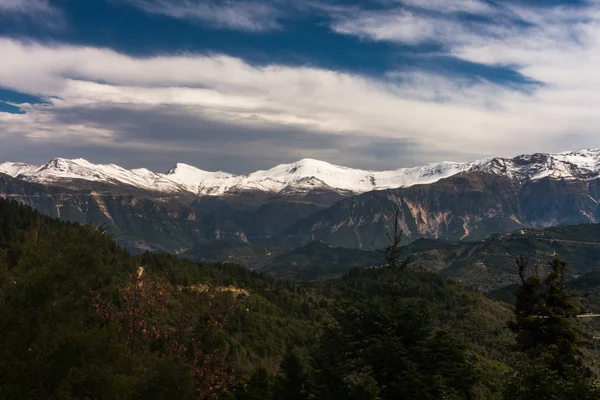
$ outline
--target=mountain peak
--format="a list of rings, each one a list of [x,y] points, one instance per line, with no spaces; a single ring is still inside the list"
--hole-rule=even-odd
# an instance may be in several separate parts
[[[95,165],[82,158],[73,159],[69,159],[58,157],[54,158],[44,165],[45,168],[51,168],[64,169],[74,165],[78,166],[82,166],[89,167]]]
[[[299,160],[294,163],[290,164],[292,165],[303,166],[338,166],[325,161],[309,158],[304,158],[300,160]]]
[[[38,166],[20,162],[6,162],[1,164],[0,165],[0,173],[8,175],[12,177],[17,177],[22,174],[30,172],[38,168]]]
[[[167,175],[174,174],[175,174],[180,171],[185,170],[190,170],[202,172],[207,172],[200,169],[190,165],[183,163],[176,163],[174,166],[169,169],[166,173]]]
[[[219,171],[220,172],[208,172],[187,164],[182,163],[178,163],[167,172],[167,173],[162,176],[180,185],[189,191],[195,194],[201,194],[203,187],[208,187],[209,192],[213,192],[215,188],[219,188],[221,181],[227,182],[229,180],[236,177],[234,175]]]
[[[75,180],[83,180],[128,185],[148,190],[163,192],[187,191],[197,195],[213,196],[246,191],[260,191],[269,193],[289,195],[306,193],[316,189],[325,189],[347,194],[428,184],[465,172],[480,171],[522,180],[535,180],[547,177],[561,179],[582,179],[587,180],[600,178],[600,149],[582,149],[554,154],[540,153],[522,155],[512,158],[490,158],[468,163],[460,163],[447,161],[428,164],[422,166],[386,171],[372,171],[349,168],[310,158],[305,158],[290,164],[282,164],[267,170],[258,171],[242,176],[221,172],[209,172],[184,163],[177,163],[166,174],[158,174],[144,168],[128,170],[113,164],[101,165],[94,164],[82,158],[73,159],[55,158],[43,165],[37,166],[21,163],[0,163],[0,173],[39,183],[58,184]]]

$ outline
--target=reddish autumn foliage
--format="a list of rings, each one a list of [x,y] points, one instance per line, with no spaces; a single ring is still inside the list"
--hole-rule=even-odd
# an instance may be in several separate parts
[[[144,267],[139,267],[138,271],[129,275],[125,284],[120,287],[118,301],[108,301],[94,294],[94,307],[105,321],[117,323],[132,355],[158,348],[160,357],[175,357],[183,360],[192,373],[196,395],[202,399],[214,399],[230,393],[239,383],[232,361],[228,359],[227,353],[221,349],[215,339],[219,330],[223,329],[232,306],[223,301],[217,301],[219,296],[228,296],[214,289],[200,290],[189,288],[175,288],[164,276],[157,279],[146,273]],[[179,309],[171,304],[178,300]],[[182,308],[181,303],[190,305]]]

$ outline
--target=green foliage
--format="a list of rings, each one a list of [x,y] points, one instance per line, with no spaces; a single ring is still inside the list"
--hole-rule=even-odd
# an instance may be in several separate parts
[[[401,252],[388,252],[388,267],[354,269],[341,278],[306,283],[279,281],[234,264],[197,263],[164,254],[149,253],[132,256],[121,249],[102,229],[87,225],[63,223],[40,215],[27,207],[0,199],[0,360],[0,397],[8,399],[71,399],[82,398],[125,399],[381,399],[413,398],[435,399],[497,398],[504,389],[501,378],[505,372],[507,330],[503,328],[511,308],[412,266],[400,258]],[[569,354],[579,346],[560,348],[561,338],[577,343],[578,331],[560,321],[574,311],[559,291],[551,290],[542,296],[539,292],[557,285],[543,280],[531,281],[535,290],[522,296],[523,310],[533,301],[532,310],[547,305],[549,336],[522,333],[524,346],[532,336],[551,348],[556,341],[557,350],[538,352],[547,359],[543,366],[553,380],[556,363],[569,364],[557,355]],[[565,366],[558,376],[586,378],[584,366],[573,363]],[[528,375],[514,373],[505,392],[526,398],[524,394],[508,391]],[[523,331],[537,329],[540,322],[522,320]],[[538,386],[550,384],[537,372]],[[520,361],[525,366],[535,360],[526,357]]]
[[[281,363],[279,374],[276,382],[275,399],[286,400],[302,400],[306,398],[307,390],[307,378],[305,375],[305,368],[300,357],[296,351],[288,350]]]
[[[288,341],[304,346],[311,342],[318,319],[318,304],[309,302],[293,284],[279,283],[238,266],[199,264],[156,253],[132,257],[121,249],[100,229],[91,226],[63,223],[40,215],[27,207],[0,199],[0,220],[3,231],[0,261],[0,397],[9,399],[128,398],[211,398],[220,393],[219,397],[231,392],[237,381],[263,365],[272,374],[278,367]],[[249,289],[238,296],[222,288],[230,286]],[[143,275],[138,275],[143,265]]]
[[[267,370],[263,367],[256,370],[252,375],[245,389],[236,395],[236,399],[241,400],[270,400],[272,397],[272,385],[270,377]]]
[[[600,388],[591,371],[584,363],[581,348],[584,342],[581,338],[582,331],[573,320],[584,311],[574,303],[573,298],[566,289],[567,262],[555,259],[547,264],[541,273],[537,265],[533,274],[529,275],[527,262],[521,256],[517,261],[521,284],[516,294],[515,320],[509,322],[509,326],[516,335],[516,349],[522,353],[517,356],[513,366],[515,371],[508,376],[508,382],[505,392],[506,398],[517,399],[551,398],[562,399],[578,398],[583,399],[595,399],[600,397]]]
[[[431,399],[450,398],[469,398],[475,375],[466,358],[466,349],[445,331],[436,329],[432,324],[428,308],[424,302],[414,299],[388,297],[383,299],[370,299],[362,292],[351,292],[336,304],[332,323],[326,330],[319,348],[315,353],[314,375],[316,398],[328,399],[343,398],[377,398],[386,399],[409,398]]]
[[[446,331],[434,327],[428,305],[425,301],[410,296],[417,286],[410,279],[408,262],[400,259],[398,248],[401,240],[397,222],[393,234],[389,236],[389,245],[383,252],[387,262],[384,270],[390,278],[377,296],[368,296],[367,292],[349,288],[333,306],[332,322],[325,330],[323,339],[314,355],[313,397],[321,399],[347,398],[352,399],[461,399],[470,398],[473,385],[476,379],[475,371],[467,360],[466,347],[462,345]]]
[[[537,358],[530,358],[525,356],[517,357],[512,364],[513,370],[507,376],[507,381],[504,393],[506,399],[524,400],[553,399],[567,400],[572,399],[591,400],[600,398],[600,387],[593,377],[589,369],[582,364],[573,363],[571,358],[545,354]],[[557,361],[566,363],[560,369],[556,368]]]
[[[17,204],[0,201],[0,214],[3,221],[15,221],[12,230],[4,229],[4,250],[5,258],[0,289],[0,328],[2,345],[0,349],[0,390],[4,398],[18,398],[42,399],[96,396],[113,399],[125,394],[128,371],[135,367],[135,360],[129,359],[113,325],[99,325],[91,309],[91,301],[88,294],[90,288],[101,289],[110,285],[120,270],[128,270],[130,264],[125,254],[100,230],[87,226],[63,224],[45,217]]]
[[[406,398],[437,398],[450,392],[462,393],[464,399],[469,391],[471,382],[469,370],[464,357],[463,349],[442,332],[433,332],[422,309],[416,304],[397,304],[394,308],[363,299],[353,304],[345,303],[329,333],[330,337],[319,351],[319,357],[334,360],[332,365],[327,365],[324,360],[319,361],[317,368],[317,378],[323,377],[318,383],[322,388],[320,398],[337,398],[341,389],[344,397],[349,398],[356,388],[344,386],[357,380],[370,381],[377,383],[379,395],[381,399]],[[464,379],[457,382],[453,373]],[[342,354],[337,360],[335,354]]]

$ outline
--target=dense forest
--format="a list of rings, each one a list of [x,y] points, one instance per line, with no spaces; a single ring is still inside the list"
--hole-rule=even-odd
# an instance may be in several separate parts
[[[585,305],[597,304],[589,296],[581,301],[571,296],[564,279],[567,263],[551,259],[547,266],[529,266],[523,258],[518,264],[521,280],[515,288],[515,305],[491,299],[415,267],[400,258],[393,240],[382,257],[382,268],[355,268],[341,278],[307,282],[280,281],[233,264],[198,263],[164,254],[148,253],[132,256],[118,246],[102,228],[63,222],[46,217],[26,206],[0,199],[0,399],[11,399],[407,399],[598,399],[600,394],[594,371],[595,345],[590,342],[592,325],[577,321]],[[589,291],[592,280],[582,288]]]

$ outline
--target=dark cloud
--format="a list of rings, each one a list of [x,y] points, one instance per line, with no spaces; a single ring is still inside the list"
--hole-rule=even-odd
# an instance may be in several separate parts
[[[387,169],[411,166],[444,157],[422,148],[414,142],[361,136],[336,135],[326,132],[309,131],[293,125],[281,125],[267,124],[262,121],[219,121],[208,118],[201,109],[193,114],[178,107],[133,107],[121,108],[113,106],[95,107],[48,108],[58,132],[60,126],[76,125],[113,131],[117,134],[110,142],[98,143],[88,147],[79,141],[63,140],[58,133],[56,140],[38,140],[13,137],[0,151],[0,157],[4,160],[13,160],[12,154],[19,154],[20,161],[40,163],[56,156],[72,158],[82,157],[97,163],[114,163],[129,168],[144,166],[159,172],[165,171],[176,162],[183,162],[208,170],[222,170],[234,173],[244,173],[306,158],[313,158],[357,168],[378,169]]]

